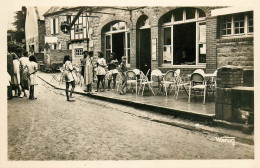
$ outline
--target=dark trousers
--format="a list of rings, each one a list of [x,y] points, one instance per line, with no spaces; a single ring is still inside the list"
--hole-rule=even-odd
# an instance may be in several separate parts
[[[8,89],[7,92],[7,96],[8,98],[12,98],[13,97],[12,92],[12,86],[8,86],[7,89]]]
[[[97,90],[99,90],[99,88],[100,82],[101,82],[103,90],[104,90],[104,79],[105,75],[97,75],[98,80],[97,85]]]

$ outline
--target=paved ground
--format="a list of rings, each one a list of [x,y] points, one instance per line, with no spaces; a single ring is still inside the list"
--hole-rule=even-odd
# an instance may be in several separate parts
[[[233,145],[230,143],[216,142],[216,135],[207,134],[199,132],[195,132],[172,126],[148,120],[149,116],[160,118],[165,118],[165,116],[158,115],[128,107],[92,99],[75,94],[76,102],[67,102],[64,91],[56,90],[39,80],[39,84],[36,88],[35,96],[39,98],[34,101],[29,100],[26,98],[15,98],[8,101],[8,156],[9,160],[141,160],[190,159],[254,159],[254,146],[237,142]]]

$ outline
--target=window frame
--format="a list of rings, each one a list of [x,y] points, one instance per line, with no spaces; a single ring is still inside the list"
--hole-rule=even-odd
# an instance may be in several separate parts
[[[162,66],[167,66],[184,67],[189,67],[206,66],[206,63],[199,63],[199,44],[206,44],[206,42],[204,43],[200,43],[198,37],[199,39],[199,23],[207,22],[206,21],[206,15],[205,13],[205,17],[199,17],[199,13],[201,9],[194,8],[192,9],[195,9],[195,18],[193,19],[187,19],[186,16],[186,10],[190,8],[183,8],[183,20],[179,21],[174,21],[174,11],[172,11],[171,22],[164,23],[162,24],[163,34],[163,47],[162,52],[165,52],[164,51],[164,32],[164,28],[171,27],[171,63],[164,63],[163,58],[164,58],[164,54],[162,53]],[[196,50],[195,57],[196,61],[195,65],[175,65],[173,59],[173,52],[174,54],[173,47],[173,39],[174,41],[173,33],[174,25],[189,23],[191,23],[194,22],[196,23],[196,45],[195,43]],[[206,54],[207,56],[207,53]]]
[[[77,47],[79,48],[74,48],[75,54],[76,57],[80,57],[83,56],[83,47]],[[79,54],[81,55],[77,54],[77,50],[82,50],[81,54]]]
[[[242,12],[240,13],[232,14],[221,16],[220,15],[221,25],[220,37],[222,38],[239,37],[244,36],[253,35],[254,31],[253,32],[249,32],[249,22],[248,15],[251,13],[249,12]],[[243,15],[244,28],[244,32],[242,33],[235,33],[235,29],[238,28],[240,29],[241,28],[239,24],[239,27],[235,27],[235,17],[238,15]],[[223,23],[225,18],[228,18],[226,17],[231,17],[231,34],[223,34],[222,29],[223,31]],[[254,25],[250,26],[254,29]]]
[[[118,24],[119,26],[119,22],[115,22],[117,23],[110,24],[109,26],[109,28],[110,26],[109,31],[105,32],[105,51],[106,51],[105,53],[107,58],[108,58],[108,55],[106,53],[107,51],[111,51],[110,53],[114,52],[113,51],[112,40],[113,40],[112,38],[112,34],[117,33],[124,33],[124,45],[125,43],[124,49],[124,53],[127,59],[126,62],[126,66],[129,67],[130,67],[131,54],[131,52],[130,53],[129,51],[130,55],[128,55],[128,50],[131,51],[131,46],[130,44],[129,48],[128,47],[128,36],[127,36],[129,32],[130,43],[131,44],[131,35],[129,29],[128,30],[126,22],[124,22],[125,24],[125,28],[123,29],[113,30],[112,27],[113,25]],[[106,48],[107,44],[106,43],[106,37],[109,36],[110,36],[110,45],[111,43],[110,47],[112,48],[108,49]],[[121,20],[120,22],[122,22]]]

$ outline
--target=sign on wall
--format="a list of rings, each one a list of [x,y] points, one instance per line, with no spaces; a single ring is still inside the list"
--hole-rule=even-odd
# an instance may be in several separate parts
[[[157,39],[155,38],[153,39],[152,40],[152,60],[156,60],[156,58],[157,54],[156,56],[157,50]]]

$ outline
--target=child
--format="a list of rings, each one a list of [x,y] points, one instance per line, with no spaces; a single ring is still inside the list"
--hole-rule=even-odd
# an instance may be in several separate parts
[[[64,69],[66,84],[66,93],[67,101],[75,101],[72,96],[72,94],[75,88],[75,73],[73,73],[73,67],[71,62],[71,58],[70,55],[66,55],[65,57],[64,55],[64,66],[63,64]],[[70,93],[70,97],[69,94],[69,87],[70,83],[72,86]]]
[[[122,59],[122,61],[119,67],[119,70],[121,74],[122,78],[122,82],[121,91],[120,90],[119,94],[122,95],[126,94],[126,86],[127,82],[126,82],[127,80],[125,72],[127,71],[126,64],[126,56],[123,56]]]
[[[29,62],[27,64],[28,72],[28,76],[29,92],[29,99],[31,100],[35,100],[38,98],[34,97],[34,87],[36,84],[36,73],[38,68],[37,65],[37,61],[35,56],[33,55],[29,57]]]

